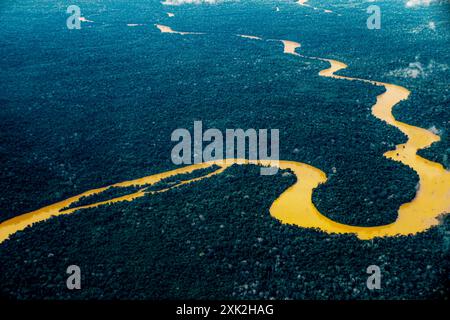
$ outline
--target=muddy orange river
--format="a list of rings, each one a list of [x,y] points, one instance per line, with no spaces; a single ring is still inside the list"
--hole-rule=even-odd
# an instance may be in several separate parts
[[[307,3],[309,1],[307,0],[298,0],[296,3],[301,6],[307,7],[311,8],[315,10],[320,10],[326,13],[332,13],[332,11],[327,9],[323,9],[312,6]]]
[[[392,114],[393,106],[409,97],[410,92],[405,88],[397,85],[369,80],[336,75],[338,71],[348,67],[345,63],[334,60],[316,57],[310,57],[297,53],[301,43],[280,39],[284,46],[284,53],[302,58],[325,61],[329,63],[330,67],[319,72],[320,76],[349,81],[361,81],[385,88],[385,92],[378,96],[372,108],[372,114],[379,119],[397,128],[408,136],[407,143],[398,145],[395,150],[386,152],[383,156],[410,166],[420,177],[419,188],[415,197],[411,202],[401,205],[396,221],[387,225],[372,227],[362,227],[345,225],[331,220],[317,210],[312,201],[312,192],[320,184],[327,181],[325,173],[319,169],[304,163],[282,160],[277,162],[261,161],[252,161],[240,159],[229,159],[192,165],[92,190],[31,212],[14,217],[0,224],[0,242],[5,241],[12,234],[36,223],[44,221],[54,216],[69,214],[77,210],[123,201],[132,201],[151,192],[146,192],[144,187],[137,192],[93,204],[62,210],[83,197],[100,193],[111,187],[142,186],[156,183],[162,179],[179,174],[189,173],[197,169],[207,168],[215,164],[219,166],[218,170],[198,178],[183,181],[177,185],[158,192],[161,192],[219,174],[233,164],[255,164],[277,166],[282,169],[291,169],[298,180],[279,196],[270,206],[270,214],[283,223],[305,228],[316,228],[328,233],[352,233],[362,240],[390,236],[416,234],[438,224],[438,217],[450,211],[450,172],[446,171],[442,165],[425,159],[417,155],[417,151],[427,147],[441,138],[427,130],[397,121]],[[201,34],[196,32],[180,32],[163,25],[155,25],[161,32],[180,35]],[[259,37],[247,35],[236,35],[242,38],[262,41]]]
[[[204,34],[203,33],[195,32],[188,32],[176,31],[169,27],[164,25],[156,24],[154,25],[163,33],[169,33],[183,35]]]

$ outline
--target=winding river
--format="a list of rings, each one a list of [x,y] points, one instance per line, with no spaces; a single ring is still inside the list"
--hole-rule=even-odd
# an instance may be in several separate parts
[[[301,6],[307,7],[311,8],[315,10],[321,10],[326,13],[333,13],[333,11],[327,9],[323,9],[312,6],[306,2],[308,2],[308,0],[298,0],[296,3]]]
[[[408,141],[404,144],[397,145],[395,150],[386,152],[383,156],[410,166],[420,177],[419,188],[415,197],[411,202],[403,204],[399,209],[396,221],[390,224],[376,227],[362,227],[345,225],[334,221],[319,212],[312,202],[312,192],[320,184],[327,181],[325,173],[319,169],[304,163],[284,160],[274,163],[267,161],[252,161],[240,159],[229,159],[192,165],[92,190],[31,212],[14,217],[0,224],[0,243],[6,240],[12,234],[36,223],[47,220],[53,216],[69,214],[77,210],[124,201],[132,201],[147,194],[144,187],[137,192],[92,204],[68,209],[64,209],[83,197],[101,193],[110,187],[122,187],[153,184],[163,179],[179,174],[189,173],[197,169],[207,168],[215,164],[220,167],[216,171],[194,179],[186,180],[175,186],[159,191],[161,192],[219,174],[233,164],[251,164],[276,165],[283,169],[291,169],[298,180],[277,198],[270,207],[270,215],[284,223],[306,228],[315,228],[328,233],[352,233],[363,240],[379,237],[413,234],[424,231],[439,223],[438,217],[450,211],[450,172],[446,171],[442,165],[417,156],[417,151],[427,147],[441,138],[427,130],[397,121],[392,114],[392,108],[399,102],[408,98],[410,93],[406,88],[396,85],[370,80],[337,75],[338,71],[347,68],[347,64],[334,60],[316,57],[310,57],[297,53],[301,43],[285,40],[280,40],[283,44],[285,54],[294,55],[300,58],[313,59],[328,62],[330,67],[319,72],[320,76],[349,81],[361,81],[385,88],[385,92],[378,96],[372,108],[372,114],[379,119],[397,128],[408,136]],[[202,34],[197,32],[180,32],[164,25],[155,25],[161,32],[181,35]],[[263,40],[259,37],[239,34],[239,37],[251,40]]]

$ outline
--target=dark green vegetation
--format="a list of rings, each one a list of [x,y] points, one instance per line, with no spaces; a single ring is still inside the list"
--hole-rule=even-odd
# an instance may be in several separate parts
[[[412,92],[409,100],[394,107],[394,115],[398,120],[433,131],[441,137],[441,141],[424,150],[419,150],[419,155],[442,164],[450,170],[450,95],[448,75],[450,70],[450,6],[450,1],[436,1],[432,5],[413,8],[405,8],[405,1],[386,0],[375,3],[381,7],[382,19],[382,26],[380,30],[367,31],[365,24],[368,15],[365,11],[368,6],[367,2],[353,3],[351,10],[345,10],[345,15],[340,19],[325,22],[317,32],[325,34],[333,33],[333,41],[327,38],[328,56],[349,63],[350,68],[342,71],[342,74],[374,79],[404,86]],[[308,30],[304,36],[307,43],[311,43],[314,54],[322,53],[322,47],[314,44],[323,39],[315,33],[312,37]],[[346,0],[333,1],[345,5]]]
[[[220,167],[216,165],[211,165],[213,166],[201,169],[197,169],[189,173],[185,174],[180,174],[169,177],[162,180],[150,186],[145,190],[150,191],[156,191],[165,189],[172,186],[177,185],[183,181],[186,181],[205,176],[208,174],[218,170]]]
[[[209,19],[192,21],[190,9],[172,19],[167,18],[159,5],[144,4],[114,1],[103,14],[100,4],[85,4],[83,14],[96,22],[83,25],[82,30],[68,30],[64,23],[54,23],[54,15],[64,21],[65,13],[55,9],[27,20],[29,24],[16,27],[16,21],[29,15],[22,7],[7,6],[2,38],[6,45],[2,49],[2,107],[0,114],[2,121],[2,156],[0,210],[2,220],[43,206],[90,189],[171,169],[170,151],[174,144],[170,142],[171,132],[177,128],[191,128],[195,120],[202,120],[205,128],[278,128],[280,132],[280,158],[308,163],[321,169],[329,175],[328,185],[318,189],[313,196],[320,210],[335,220],[358,225],[379,225],[394,222],[398,206],[412,198],[417,179],[413,171],[403,165],[383,158],[382,154],[406,138],[396,130],[388,127],[370,114],[370,107],[382,89],[370,85],[323,78],[316,74],[328,64],[282,54],[282,43],[255,41],[234,37],[234,32],[250,33],[256,26],[248,27],[250,18],[242,24],[248,32],[230,25],[213,35],[178,36],[160,33],[151,23],[156,22],[170,24],[174,29],[193,31],[212,31]],[[228,15],[235,5],[229,5],[197,8]],[[256,6],[255,10],[244,14],[268,17],[267,6]],[[266,36],[302,40],[299,34],[275,35],[268,31]],[[304,24],[304,30],[315,29],[318,22],[310,17]],[[126,23],[147,23],[146,27],[127,28]],[[278,17],[270,15],[273,25],[278,28]],[[38,42],[26,38],[38,36]],[[21,32],[22,38],[15,37],[16,32]],[[37,26],[30,34],[29,26]],[[43,2],[42,10],[50,8]]]
[[[118,197],[119,197],[134,193],[142,189],[144,186],[136,185],[126,187],[110,187],[104,191],[100,193],[81,197],[78,201],[74,202],[68,206],[61,209],[60,211],[64,211],[68,209],[88,205]]]
[[[369,5],[373,4],[366,1],[351,1],[345,0],[321,1],[310,0],[311,5],[331,9],[337,14],[321,14],[307,8],[298,8],[289,1],[269,1],[263,6],[259,0],[238,3],[198,8],[192,7],[183,12],[183,18],[173,20],[171,24],[185,28],[213,32],[218,29],[222,31],[229,30],[236,33],[252,34],[274,39],[288,39],[302,42],[302,47],[298,50],[305,55],[318,56],[336,59],[348,64],[349,68],[340,72],[342,74],[399,84],[413,91],[409,101],[399,104],[394,111],[395,117],[404,122],[428,129],[433,127],[437,128],[442,140],[428,149],[422,150],[419,154],[450,168],[449,158],[450,154],[450,106],[450,93],[448,81],[450,54],[450,4],[449,0],[435,1],[431,5],[412,8],[405,8],[406,0],[377,0],[376,4],[381,8],[381,30],[368,30],[365,24],[369,15],[366,11]],[[225,16],[227,9],[239,13],[223,19],[215,17]],[[241,19],[246,13],[251,11],[252,19]],[[205,18],[199,21],[197,17],[200,11]],[[281,8],[278,13],[273,12],[275,6]],[[412,70],[419,70],[418,74]]]
[[[220,167],[216,165],[206,168],[202,169],[198,169],[186,174],[179,174],[162,180],[152,185],[151,186],[147,184],[143,185],[136,185],[125,187],[119,187],[115,186],[107,188],[106,190],[97,194],[82,197],[77,201],[60,210],[62,211],[72,208],[93,204],[99,202],[108,200],[126,195],[131,194],[143,189],[147,191],[158,191],[178,184],[182,181],[189,180],[203,176],[215,171]]]
[[[269,215],[269,208],[273,200],[294,181],[294,175],[261,176],[258,166],[233,166],[222,174],[185,186],[145,197],[132,202],[81,210],[71,215],[58,217],[15,235],[0,247],[2,270],[0,274],[1,291],[4,296],[23,299],[36,298],[81,299],[89,298],[102,299],[166,299],[185,298],[206,299],[223,298],[252,299],[355,299],[444,298],[448,295],[449,247],[449,223],[416,236],[361,241],[350,235],[332,235],[282,224]],[[81,267],[82,273],[82,290],[68,291],[65,286],[66,268],[73,263]],[[380,266],[382,273],[382,290],[373,292],[366,288],[366,268],[373,264]]]
[[[63,199],[83,191],[172,169],[170,133],[177,128],[191,128],[196,119],[209,128],[276,128],[280,130],[280,159],[309,163],[327,173],[328,181],[314,192],[313,199],[319,210],[334,220],[355,225],[380,225],[394,222],[399,205],[413,198],[418,177],[410,168],[384,158],[381,154],[407,139],[400,132],[373,117],[369,109],[383,89],[366,84],[324,78],[317,75],[328,64],[282,54],[282,43],[256,41],[234,37],[238,33],[302,42],[303,54],[337,59],[350,65],[342,74],[401,84],[413,91],[411,99],[396,106],[395,116],[406,122],[426,128],[434,126],[440,131],[443,141],[420,153],[448,165],[448,92],[445,67],[449,60],[448,23],[442,13],[446,5],[432,6],[421,12],[404,8],[403,1],[382,2],[382,30],[366,30],[367,4],[335,0],[327,6],[342,15],[324,14],[286,2],[243,1],[212,6],[186,6],[170,8],[177,16],[169,19],[159,1],[77,1],[85,17],[95,21],[79,30],[67,30],[65,9],[48,0],[6,0],[0,6],[0,160],[0,221]],[[294,181],[288,177],[261,177],[251,169],[236,169],[210,179],[131,202],[82,211],[38,225],[0,245],[2,293],[12,297],[94,297],[181,298],[193,297],[288,298],[442,298],[448,294],[448,223],[420,235],[361,242],[353,236],[334,236],[281,224],[269,216],[268,209],[273,200]],[[64,291],[66,266],[73,263],[81,264],[86,289],[76,293]],[[365,267],[379,263],[386,276],[382,292],[368,292],[365,287]],[[210,32],[215,34],[186,36],[161,34],[152,23],[167,24],[176,30]],[[419,61],[426,71],[415,78],[404,77],[406,67]],[[426,25],[432,19],[436,24],[436,33],[426,29],[414,34],[415,27]],[[144,23],[143,27],[127,28],[126,23]],[[274,12],[275,3],[282,10]]]

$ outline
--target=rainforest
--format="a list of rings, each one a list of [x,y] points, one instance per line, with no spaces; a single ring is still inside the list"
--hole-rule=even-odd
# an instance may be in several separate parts
[[[149,300],[186,299],[317,300],[448,300],[450,284],[450,175],[449,155],[450,93],[448,80],[450,55],[450,1],[279,0],[203,1],[78,0],[73,4],[80,8],[79,28],[68,28],[68,3],[49,0],[5,0],[0,5],[0,122],[0,298],[11,300]],[[256,159],[240,149],[248,139],[209,160],[195,161],[203,153],[195,138],[198,121],[207,130],[197,138],[206,145],[205,133],[212,129],[225,140],[227,130],[251,129],[269,132],[266,142],[278,148],[276,156]],[[172,153],[179,140],[172,138],[178,129],[192,134],[192,164],[173,161]],[[66,269],[71,265],[80,266],[82,290],[68,290]],[[367,287],[368,266],[380,267],[381,287],[374,290]],[[380,7],[380,28],[368,29],[368,6]],[[270,175],[260,174],[267,168],[276,168]]]

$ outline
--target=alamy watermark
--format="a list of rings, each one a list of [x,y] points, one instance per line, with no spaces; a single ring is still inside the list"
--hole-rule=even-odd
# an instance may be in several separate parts
[[[367,9],[367,13],[371,15],[368,18],[366,23],[369,30],[380,29],[381,29],[381,10],[379,6],[375,5],[370,5]]]
[[[366,284],[368,289],[371,290],[377,289],[377,290],[381,289],[381,270],[379,266],[375,265],[370,265],[369,267],[368,265],[366,272],[370,275],[367,280]]]
[[[80,290],[81,288],[81,270],[79,266],[75,265],[71,265],[67,268],[66,273],[70,275],[69,276],[66,281],[66,285],[69,290],[75,290],[73,289]]]
[[[66,23],[66,25],[68,29],[81,29],[81,10],[79,6],[75,5],[71,5],[67,8],[66,12],[71,15],[67,18]]]
[[[173,148],[171,152],[171,158],[173,163],[177,165],[207,162],[214,161],[233,161],[236,159],[243,163],[247,160],[254,161],[262,161],[271,165],[261,168],[261,175],[273,175],[278,172],[279,158],[279,129],[248,129],[244,131],[243,129],[226,129],[224,134],[219,129],[211,128],[204,131],[202,121],[194,121],[193,134],[188,130],[183,128],[175,129],[171,135],[171,141],[178,142]],[[204,147],[203,142],[209,143]]]

